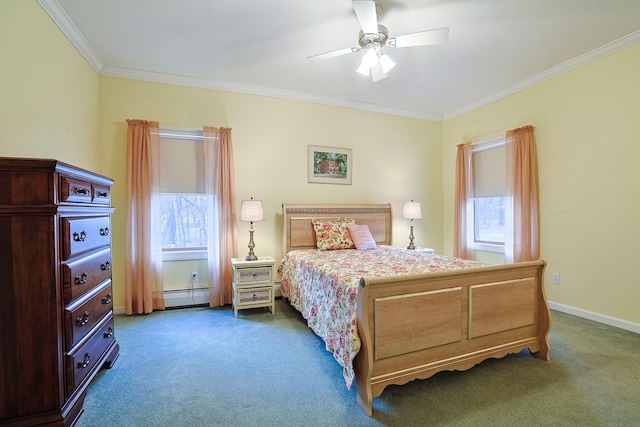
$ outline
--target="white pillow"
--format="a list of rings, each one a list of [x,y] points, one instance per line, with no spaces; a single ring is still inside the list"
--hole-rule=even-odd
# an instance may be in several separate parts
[[[354,244],[357,250],[363,250],[374,249],[377,247],[375,240],[372,235],[367,225],[353,224],[347,224],[347,228]]]

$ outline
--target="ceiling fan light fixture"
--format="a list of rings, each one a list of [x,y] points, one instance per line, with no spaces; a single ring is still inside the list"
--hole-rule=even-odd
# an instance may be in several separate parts
[[[387,55],[383,53],[379,58],[379,62],[382,68],[383,73],[387,73],[391,70],[396,66],[396,63]]]
[[[358,73],[368,77],[370,68],[368,65],[364,63],[364,60],[356,71]]]
[[[383,79],[389,76],[388,75],[388,74],[384,72],[380,63],[378,62],[375,66],[370,69],[372,81],[375,82]]]
[[[366,52],[362,59],[362,64],[365,65],[365,64],[370,68],[376,65],[378,61],[378,56],[375,48],[373,47],[369,47]]]

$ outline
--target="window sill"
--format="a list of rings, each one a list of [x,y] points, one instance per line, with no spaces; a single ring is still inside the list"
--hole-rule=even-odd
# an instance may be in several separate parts
[[[183,251],[164,251],[162,257],[162,261],[174,261],[195,260],[208,259],[208,254],[207,250],[185,250]]]
[[[493,244],[481,243],[475,243],[474,246],[474,250],[477,251],[500,253],[504,254],[505,250],[504,245]]]

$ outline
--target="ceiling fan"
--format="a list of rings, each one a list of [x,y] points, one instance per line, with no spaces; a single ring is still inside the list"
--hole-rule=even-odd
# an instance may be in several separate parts
[[[361,65],[357,70],[358,73],[371,77],[374,82],[386,78],[389,72],[396,64],[383,51],[383,47],[391,47],[395,48],[432,45],[445,43],[448,38],[449,28],[445,27],[397,36],[390,38],[386,27],[377,23],[382,14],[382,7],[373,0],[352,0],[352,4],[361,28],[358,40],[358,46],[351,47],[307,57],[311,60],[322,60],[360,51],[365,50]]]

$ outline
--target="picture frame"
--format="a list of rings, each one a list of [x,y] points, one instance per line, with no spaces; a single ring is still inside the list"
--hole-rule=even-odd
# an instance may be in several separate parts
[[[353,160],[352,149],[348,149],[313,145],[308,145],[308,183],[318,183],[352,185],[352,168]]]

